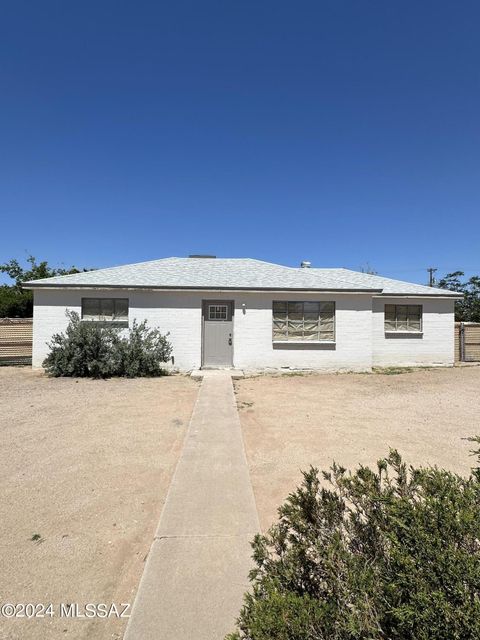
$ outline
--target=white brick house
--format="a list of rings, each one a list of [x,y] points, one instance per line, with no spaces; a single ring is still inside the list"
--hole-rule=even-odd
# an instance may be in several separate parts
[[[293,268],[249,259],[219,259],[211,257],[191,257],[165,259],[28,282],[23,285],[34,290],[33,367],[40,367],[48,351],[47,344],[55,333],[63,331],[67,327],[66,309],[77,311],[84,321],[110,322],[120,327],[127,327],[134,320],[148,320],[149,325],[169,334],[173,347],[173,366],[183,371],[204,367],[233,367],[241,369],[302,368],[331,371],[369,371],[373,366],[452,365],[454,361],[454,303],[458,295],[453,292],[342,269]]]

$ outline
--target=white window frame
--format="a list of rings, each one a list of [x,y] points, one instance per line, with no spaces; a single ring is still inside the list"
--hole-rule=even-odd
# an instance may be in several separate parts
[[[208,308],[207,321],[228,321],[228,304],[214,304],[208,304]],[[211,313],[213,309],[213,314]]]
[[[423,333],[423,305],[419,304],[413,304],[389,303],[384,305],[384,329],[385,333],[410,333],[419,334]],[[409,325],[410,321],[410,309],[413,308],[420,309],[416,317],[419,315],[419,327],[411,328]],[[389,320],[388,322],[394,322],[395,327],[389,326],[387,327],[387,307],[394,307],[394,320]],[[406,319],[404,320],[399,320],[398,317],[399,313],[397,309],[401,307],[407,308]],[[405,324],[405,327],[400,327],[400,323]]]

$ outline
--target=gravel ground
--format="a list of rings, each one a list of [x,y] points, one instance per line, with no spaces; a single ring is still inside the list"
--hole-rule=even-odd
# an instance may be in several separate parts
[[[460,368],[417,370],[394,375],[376,374],[355,374],[263,376],[236,381],[236,392],[251,475],[262,528],[266,529],[276,518],[276,509],[301,480],[301,470],[313,465],[326,470],[334,460],[352,469],[360,463],[372,465],[387,453],[390,446],[397,448],[409,464],[432,464],[461,473],[468,473],[475,460],[467,454],[472,445],[461,438],[480,433],[480,366]]]
[[[132,603],[151,540],[155,530],[197,393],[197,384],[188,378],[177,376],[153,379],[95,381],[91,380],[52,379],[26,368],[0,367],[0,490],[0,596],[4,603],[54,603],[55,617],[30,620],[0,620],[0,638],[28,640],[122,638],[126,620],[70,619],[58,617],[58,603]]]

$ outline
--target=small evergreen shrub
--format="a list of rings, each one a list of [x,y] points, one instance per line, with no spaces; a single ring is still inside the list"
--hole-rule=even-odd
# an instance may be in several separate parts
[[[91,322],[82,322],[77,312],[67,311],[69,323],[65,333],[55,334],[49,344],[50,352],[42,364],[48,374],[57,377],[62,376],[104,378],[115,376],[135,377],[140,376],[157,376],[166,374],[163,364],[171,357],[172,347],[167,338],[156,329],[148,329],[146,321],[139,324],[135,321],[125,337],[120,329],[106,324]]]
[[[480,470],[475,468],[467,479],[438,468],[407,468],[397,451],[391,451],[389,457],[378,462],[377,470],[363,467],[351,474],[337,464],[321,476],[315,467],[303,474],[303,482],[279,510],[279,520],[266,535],[258,535],[253,542],[255,568],[251,571],[252,593],[246,594],[236,631],[226,640],[472,640],[480,638]]]

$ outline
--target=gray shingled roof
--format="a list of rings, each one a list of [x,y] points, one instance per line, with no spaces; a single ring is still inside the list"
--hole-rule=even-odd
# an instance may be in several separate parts
[[[92,288],[96,287],[105,288],[119,287],[128,288],[194,289],[217,290],[221,289],[280,290],[324,290],[369,291],[373,293],[437,296],[459,296],[453,292],[362,273],[341,268],[332,269],[289,267],[252,259],[230,258],[178,258],[174,257],[151,261],[25,282],[24,286],[28,288],[60,288],[79,287]]]

